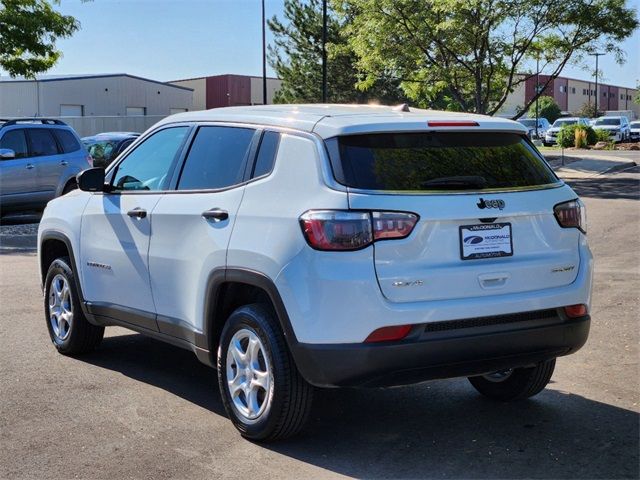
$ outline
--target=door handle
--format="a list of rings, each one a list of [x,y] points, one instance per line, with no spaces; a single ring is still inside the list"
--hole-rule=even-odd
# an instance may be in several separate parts
[[[215,208],[203,212],[201,216],[208,220],[210,219],[214,221],[214,222],[218,222],[226,220],[230,217],[227,211],[219,208]]]
[[[127,216],[134,217],[140,219],[145,218],[147,215],[147,211],[139,207],[137,207],[127,212]]]
[[[26,167],[26,169],[30,169],[29,170],[34,168],[34,165],[32,164],[27,164]]]
[[[63,159],[60,163],[60,165],[65,166],[67,166],[68,165],[68,161],[64,160]]]

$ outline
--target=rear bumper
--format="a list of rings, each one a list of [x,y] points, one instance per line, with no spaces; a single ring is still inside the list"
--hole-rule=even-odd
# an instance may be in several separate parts
[[[512,322],[507,315],[501,317],[497,324],[489,317],[467,320],[461,329],[455,326],[441,330],[429,328],[428,324],[416,325],[409,336],[404,341],[376,344],[297,344],[292,348],[298,368],[305,379],[316,386],[331,387],[385,386],[409,384],[432,379],[477,375],[508,368],[521,367],[575,352],[585,344],[589,332],[590,316],[574,319],[569,319],[560,309],[515,314]],[[442,322],[452,324],[456,322]]]

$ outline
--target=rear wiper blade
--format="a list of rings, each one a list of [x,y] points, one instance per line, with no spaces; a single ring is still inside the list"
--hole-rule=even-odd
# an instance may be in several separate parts
[[[485,178],[481,176],[454,176],[450,177],[441,177],[429,180],[422,183],[421,186],[426,188],[443,189],[462,189],[477,188],[481,189],[485,187],[487,183]]]

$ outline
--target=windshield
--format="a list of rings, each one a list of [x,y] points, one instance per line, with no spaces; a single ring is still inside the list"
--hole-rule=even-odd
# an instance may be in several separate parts
[[[112,141],[104,140],[99,140],[92,144],[86,146],[89,153],[94,160],[102,160],[107,161],[112,160],[115,150],[116,152],[117,143]]]
[[[613,126],[620,125],[620,119],[618,118],[599,118],[601,119],[597,119],[594,125],[597,126]]]
[[[535,119],[525,119],[521,120],[518,120],[521,124],[527,127],[535,127],[536,121],[535,123]]]
[[[558,119],[553,123],[553,127],[560,127],[564,125],[571,125],[576,124],[579,122],[577,120],[573,119]]]
[[[636,121],[638,122],[632,122],[630,125],[631,128],[640,128],[640,121]]]
[[[459,190],[503,189],[542,186],[556,183],[557,179],[546,163],[524,137],[515,133],[467,132],[462,133],[448,132],[428,132],[422,133],[388,133],[345,136],[331,139],[327,142],[330,150],[332,163],[336,178],[341,183],[358,189],[400,191]]]

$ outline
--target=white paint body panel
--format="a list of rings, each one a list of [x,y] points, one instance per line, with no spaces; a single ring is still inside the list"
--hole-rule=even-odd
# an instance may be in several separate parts
[[[149,262],[151,285],[157,312],[166,321],[201,333],[203,329],[205,293],[208,277],[213,270],[226,267],[227,248],[244,190],[242,186],[230,190],[212,193],[165,194],[156,206],[151,215],[153,233],[149,253]],[[220,221],[208,220],[202,217],[203,211],[219,208],[227,211],[230,217],[226,220]],[[162,332],[162,322],[158,323]]]
[[[96,194],[91,197],[83,214],[81,238],[82,249],[76,257],[83,271],[82,277],[85,300],[122,306],[148,312],[155,312],[149,279],[148,260],[148,253],[151,231],[151,212],[160,199],[161,194]],[[126,212],[139,207],[147,211],[147,218],[129,217]],[[90,263],[104,264],[110,268],[91,266]]]

